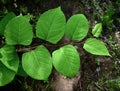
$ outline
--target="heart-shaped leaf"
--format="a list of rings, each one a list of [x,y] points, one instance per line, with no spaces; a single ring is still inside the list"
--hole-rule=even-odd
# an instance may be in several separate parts
[[[10,22],[6,25],[5,34],[4,35],[6,39],[7,44],[12,45],[20,44],[23,45],[28,45],[32,42],[33,34],[32,27],[29,22],[28,19],[27,20],[24,16],[20,15],[16,17],[9,21]]]
[[[0,34],[3,35],[4,33],[5,28],[7,24],[10,20],[16,16],[13,12],[11,12],[7,14],[0,22]]]
[[[88,52],[92,54],[97,55],[110,56],[110,55],[104,43],[101,41],[94,38],[88,38],[84,44],[83,48]]]
[[[51,43],[55,44],[63,37],[65,29],[66,22],[65,17],[63,13],[64,12],[62,12],[60,7],[53,9],[47,11],[41,15],[37,23],[36,28],[36,33],[37,37],[38,37]]]
[[[92,32],[93,36],[98,37],[101,35],[102,29],[102,23],[97,23],[99,24],[96,24],[92,30]]]
[[[52,56],[53,64],[56,70],[62,74],[68,77],[74,77],[77,73],[79,71],[80,65],[80,59],[79,54],[74,46],[70,45],[65,45],[67,46],[64,46],[57,50],[52,53]]]
[[[5,45],[4,47],[0,49],[0,86],[3,86],[7,84],[12,81],[14,77],[17,72],[19,64],[19,59],[14,47],[13,46]]]
[[[52,68],[52,63],[50,54],[46,48],[42,45],[38,47],[34,50],[23,54],[22,59],[22,64],[23,68],[27,74],[33,78],[40,80],[47,80],[51,72]]]
[[[65,32],[66,36],[75,41],[80,41],[87,35],[89,27],[88,22],[88,21],[84,15],[82,14],[78,14],[74,15],[71,17],[70,18],[67,22],[66,31]]]

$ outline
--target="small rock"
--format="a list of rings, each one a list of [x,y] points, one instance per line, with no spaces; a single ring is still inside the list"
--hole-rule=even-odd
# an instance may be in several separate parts
[[[120,31],[119,31],[115,33],[115,38],[118,44],[120,45]]]
[[[74,87],[76,87],[80,78],[80,72],[78,73],[76,77],[72,78],[68,78],[56,72],[55,73],[55,80],[54,78],[51,84],[52,85],[51,88],[52,86],[52,91],[73,91],[74,89]]]

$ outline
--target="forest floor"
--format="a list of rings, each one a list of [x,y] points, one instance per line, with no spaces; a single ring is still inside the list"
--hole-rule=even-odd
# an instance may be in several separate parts
[[[92,29],[95,24],[101,22],[103,25],[103,29],[101,37],[99,39],[105,42],[106,45],[109,51],[112,56],[111,57],[97,56],[92,55],[86,52],[80,48],[78,48],[78,50],[81,55],[81,67],[79,73],[79,78],[75,85],[73,85],[73,91],[120,91],[120,16],[120,1],[118,0],[33,0],[20,0],[10,1],[8,0],[8,2],[0,2],[0,12],[1,16],[5,14],[6,12],[11,11],[15,12],[18,16],[21,12],[24,16],[25,15],[29,13],[35,17],[31,20],[31,22],[34,26],[39,15],[48,10],[51,9],[61,6],[62,9],[67,19],[71,16],[75,14],[81,13],[85,15],[87,18],[89,22],[90,26],[89,31],[91,32]],[[29,77],[24,78],[19,76],[16,76],[14,81],[11,83],[3,87],[0,87],[0,91],[4,90],[9,91],[54,91],[52,90],[51,89],[51,83],[56,75],[54,70],[50,77],[50,82],[46,82],[35,80]],[[64,40],[61,40],[59,44],[50,48],[52,50],[58,48],[60,43],[63,43]],[[55,78],[60,80],[59,76]],[[77,45],[80,47],[81,43]],[[106,17],[110,17],[107,20]],[[38,43],[38,40],[34,42]],[[58,89],[57,91],[63,91]],[[60,82],[58,85],[61,86]],[[66,86],[68,85],[66,82]],[[84,41],[85,40],[81,41],[84,42]]]

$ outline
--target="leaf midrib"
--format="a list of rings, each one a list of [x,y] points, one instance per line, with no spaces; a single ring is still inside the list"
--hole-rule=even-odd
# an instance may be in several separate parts
[[[55,20],[57,13],[56,15],[57,11],[55,11],[53,17],[52,16],[53,20],[51,18],[52,22],[51,21],[50,26],[48,30],[49,30],[47,34],[46,39],[47,41],[49,38],[50,33],[51,35],[50,31],[51,33],[51,29]]]

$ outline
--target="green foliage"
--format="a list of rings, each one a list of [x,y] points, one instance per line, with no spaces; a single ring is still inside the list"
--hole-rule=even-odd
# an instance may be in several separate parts
[[[18,55],[17,55],[14,47],[13,46],[5,45],[4,47],[0,49],[0,86],[3,86],[7,84],[13,80],[15,75],[16,74],[18,69],[19,63]]]
[[[113,20],[117,17],[114,16],[115,12],[115,8],[111,6],[110,5],[104,13],[102,17],[101,16],[104,27],[105,26],[110,30],[112,30],[113,29],[115,25],[113,24]]]
[[[9,0],[1,0],[2,3],[5,4],[11,1]]]
[[[118,5],[120,5],[120,0],[116,0],[115,4],[116,3]]]
[[[64,46],[57,50],[52,53],[52,56],[53,64],[57,71],[66,76],[70,77],[74,77],[77,73],[79,71],[80,65],[80,61],[79,54],[74,46],[70,45],[65,45],[67,46]]]
[[[42,45],[38,47],[34,50],[29,52],[24,53],[22,57],[22,64],[23,68],[28,75],[36,79],[41,80],[47,80],[51,72],[52,68],[52,62],[50,54],[48,50]]]
[[[65,24],[65,17],[63,13],[64,12],[62,12],[60,7],[57,8],[53,9],[47,11],[41,15],[37,23],[36,28],[36,36],[51,43],[55,44],[62,38],[64,34],[66,22]]]
[[[112,91],[116,91],[114,90],[119,91],[120,89],[120,77],[119,77],[115,79],[107,80],[105,83],[106,86],[107,84],[107,87],[111,88],[108,90]]]
[[[29,22],[27,18],[26,18],[21,15],[20,15],[16,17],[9,21],[9,22],[6,26],[4,35],[6,39],[7,44],[10,45],[14,45],[18,44],[25,45],[29,45],[32,41],[33,36],[32,27]]]
[[[106,47],[103,42],[94,38],[88,38],[85,42],[83,48],[87,51],[91,53],[91,54],[98,55],[110,56],[110,55]]]
[[[13,12],[9,13],[0,21],[0,35],[3,35],[4,33],[5,28],[7,24],[10,20],[16,16]]]
[[[29,15],[24,16],[20,15],[13,18],[12,19],[11,14],[6,17],[11,17],[9,18],[4,17],[2,21],[5,19],[6,22],[2,25],[0,26],[4,29],[2,29],[2,32],[5,38],[5,42],[7,45],[1,48],[0,51],[0,86],[6,85],[7,84],[13,80],[15,75],[25,76],[29,76],[35,79],[42,80],[48,80],[49,77],[51,73],[53,66],[54,66],[57,71],[62,74],[68,77],[75,77],[80,68],[80,58],[79,53],[78,53],[76,48],[72,45],[71,44],[75,42],[73,42],[57,49],[52,52],[52,58],[49,52],[44,45],[44,43],[33,50],[31,50],[32,49],[30,44],[31,44],[33,37],[32,25],[29,23],[30,19],[31,16]],[[57,8],[49,10],[44,13],[40,15],[40,17],[37,22],[36,26],[35,37],[37,37],[53,44],[57,44],[61,39],[64,35],[70,39],[76,42],[78,42],[85,38],[88,32],[89,28],[88,21],[84,15],[82,14],[78,14],[71,16],[67,23],[63,12],[62,12],[60,7]],[[104,43],[94,38],[88,38],[85,43],[83,47],[85,50],[95,55],[110,56],[110,55]],[[28,51],[30,52],[24,52],[21,59],[22,59],[22,63],[19,64],[19,62],[17,54],[13,45],[20,45],[18,46],[24,45],[28,45],[31,49]],[[100,34],[102,30],[101,28],[101,24],[97,25],[96,25],[92,32],[95,37],[99,37]]]
[[[103,18],[104,23],[107,24],[112,22],[112,16],[114,15],[115,11],[116,10],[112,7],[109,7],[105,12]]]
[[[98,37],[101,35],[102,29],[102,23],[97,23],[99,24],[96,24],[92,30],[92,32],[93,36]]]
[[[66,27],[66,31],[65,32],[66,36],[70,38],[72,40],[76,41],[80,41],[87,35],[89,27],[88,22],[88,21],[84,15],[82,14],[75,14],[77,15],[73,15],[68,21]]]

